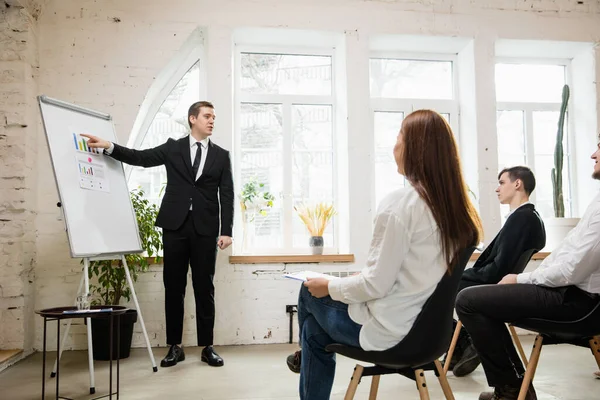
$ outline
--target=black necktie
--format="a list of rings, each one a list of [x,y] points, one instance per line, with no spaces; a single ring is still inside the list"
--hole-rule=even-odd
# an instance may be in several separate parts
[[[193,170],[193,179],[196,180],[197,175],[201,159],[202,147],[200,142],[196,142],[197,147],[198,147],[193,164],[192,168]]]

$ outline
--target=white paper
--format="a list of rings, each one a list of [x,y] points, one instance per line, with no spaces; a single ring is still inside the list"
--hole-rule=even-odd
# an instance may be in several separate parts
[[[339,277],[337,277],[330,275],[312,271],[299,271],[301,272],[297,272],[288,274],[284,274],[283,277],[302,281],[307,281],[307,278],[325,278],[329,280],[335,279]]]
[[[106,165],[102,151],[96,148],[89,148],[87,145],[87,139],[81,136],[77,132],[74,128],[70,128],[71,133],[75,152],[76,163],[79,173],[78,177],[80,187],[84,189],[97,191],[110,192],[110,185],[105,173]]]

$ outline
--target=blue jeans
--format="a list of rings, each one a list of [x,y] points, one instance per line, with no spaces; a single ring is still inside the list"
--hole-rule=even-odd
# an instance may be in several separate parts
[[[299,294],[298,305],[298,318],[300,334],[300,341],[302,350],[299,392],[301,400],[329,400],[335,374],[335,354],[325,351],[326,346],[333,343],[337,343],[360,348],[359,337],[361,325],[352,321],[348,313],[348,305],[334,300],[330,297],[318,298],[312,296],[306,287],[302,286]]]

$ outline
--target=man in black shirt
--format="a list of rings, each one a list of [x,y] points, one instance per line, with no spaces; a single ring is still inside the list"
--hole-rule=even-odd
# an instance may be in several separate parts
[[[459,287],[459,292],[466,287],[487,284],[496,284],[506,275],[513,273],[518,260],[525,251],[530,250],[538,251],[545,246],[546,238],[545,229],[541,218],[533,204],[529,202],[529,196],[535,188],[535,176],[529,168],[522,166],[503,169],[498,176],[499,185],[496,190],[500,204],[509,204],[510,212],[503,227],[475,263],[473,267],[464,271]],[[476,369],[480,362],[476,351],[471,342],[467,332],[463,327],[449,367],[453,372],[455,376],[464,376]]]

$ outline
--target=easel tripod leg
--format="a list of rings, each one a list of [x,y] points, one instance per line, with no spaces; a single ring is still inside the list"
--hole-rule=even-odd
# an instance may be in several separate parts
[[[135,292],[133,282],[131,278],[130,272],[127,265],[125,256],[122,256],[122,260],[124,267],[128,284],[131,291],[132,297],[137,310],[138,315],[145,339],[149,356],[153,367],[153,371],[157,372],[158,370],[152,350],[147,332],[138,301],[137,296]]]

